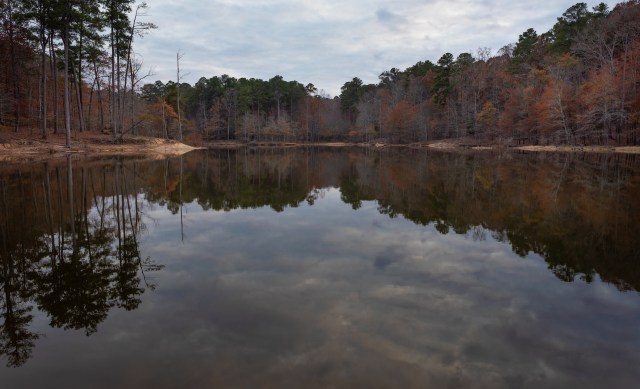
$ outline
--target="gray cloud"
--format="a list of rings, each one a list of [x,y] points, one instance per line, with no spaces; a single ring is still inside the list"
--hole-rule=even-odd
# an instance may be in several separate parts
[[[179,48],[185,54],[182,68],[189,73],[186,82],[194,82],[202,76],[209,77],[225,73],[237,77],[270,78],[277,74],[306,84],[310,82],[334,95],[343,83],[357,76],[368,82],[377,82],[377,75],[392,67],[405,68],[421,60],[436,61],[444,53],[475,52],[478,47],[490,47],[495,52],[505,45],[516,41],[519,34],[531,26],[540,32],[550,29],[555,19],[575,1],[539,0],[515,1],[497,0],[476,1],[468,0],[400,0],[392,3],[376,0],[362,2],[353,0],[301,1],[286,0],[272,1],[249,0],[235,1],[222,0],[205,2],[157,0],[150,4],[148,20],[157,24],[160,28],[137,42],[136,49],[146,66],[154,69],[156,79],[167,81],[175,78],[175,54]],[[611,7],[616,3],[608,0]]]
[[[385,8],[381,8],[376,11],[375,15],[380,23],[386,24],[394,30],[402,27],[409,21],[405,18],[397,14],[391,12]]]

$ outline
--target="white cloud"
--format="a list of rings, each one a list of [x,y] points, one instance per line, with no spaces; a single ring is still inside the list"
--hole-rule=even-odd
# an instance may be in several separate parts
[[[292,0],[266,1],[251,0],[233,1],[224,0],[204,2],[159,0],[150,3],[148,20],[158,25],[159,29],[137,42],[136,49],[147,65],[154,68],[155,78],[167,81],[175,78],[175,54],[179,49],[185,54],[181,67],[190,74],[184,80],[192,83],[201,77],[209,77],[226,73],[236,77],[251,77],[268,79],[278,74],[289,80],[296,80],[305,84],[310,82],[332,94],[339,93],[340,86],[354,77],[359,77],[368,83],[377,83],[377,75],[393,67],[406,68],[421,60],[436,61],[443,53],[475,52],[478,47],[491,47],[494,52],[503,46],[516,41],[519,34],[531,26],[539,32],[547,31],[561,14],[576,1],[538,0],[519,1],[493,0],[478,1],[468,0],[437,0],[357,1],[353,0],[331,1]],[[611,9],[616,2],[607,1]]]

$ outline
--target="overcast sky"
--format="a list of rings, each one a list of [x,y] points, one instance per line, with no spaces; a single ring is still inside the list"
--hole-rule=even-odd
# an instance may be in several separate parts
[[[225,74],[238,77],[269,79],[276,75],[305,84],[311,83],[332,96],[338,94],[342,85],[354,77],[359,77],[366,83],[378,83],[378,74],[393,67],[403,70],[421,60],[437,61],[443,53],[450,52],[455,56],[462,52],[476,53],[479,47],[488,47],[494,53],[505,45],[517,41],[519,34],[531,26],[540,33],[549,30],[559,16],[577,0],[345,0],[147,0],[149,7],[144,21],[152,22],[159,27],[134,45],[145,68],[153,71],[150,81],[161,80],[165,82],[176,79],[176,54],[179,49],[182,54],[181,67],[184,82],[195,83],[199,78]],[[619,1],[605,1],[611,9]],[[587,2],[590,9],[600,1]]]

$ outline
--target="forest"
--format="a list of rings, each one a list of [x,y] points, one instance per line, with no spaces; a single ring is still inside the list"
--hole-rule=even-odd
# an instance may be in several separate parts
[[[358,76],[344,83],[339,96],[330,97],[311,84],[304,85],[277,75],[268,80],[221,75],[200,78],[194,85],[180,81],[180,70],[175,81],[147,83],[150,73],[144,73],[142,64],[135,54],[134,43],[156,27],[146,20],[146,3],[135,5],[132,0],[70,1],[24,0],[1,1],[0,62],[0,134],[23,131],[42,134],[66,133],[68,145],[72,135],[87,131],[110,134],[115,143],[125,134],[178,139],[194,145],[219,140],[241,142],[342,142],[407,144],[447,139],[466,139],[476,142],[520,144],[636,145],[640,143],[640,0],[623,1],[610,10],[604,2],[592,7],[580,2],[567,9],[548,32],[539,32],[530,27],[519,35],[516,41],[496,51],[481,47],[474,53],[444,53],[435,63],[425,59],[403,70],[394,67],[381,73],[377,84],[365,84]],[[178,70],[180,54],[176,56]]]
[[[115,140],[136,125],[139,82],[145,77],[140,75],[141,63],[136,57],[133,48],[134,39],[157,27],[143,20],[147,3],[139,3],[133,10],[134,0],[20,0],[0,1],[0,59],[0,125],[5,132],[8,127],[15,132],[26,127],[31,135],[36,128],[45,140],[50,132],[66,134],[66,145],[70,146],[71,134],[86,131],[109,131]]]

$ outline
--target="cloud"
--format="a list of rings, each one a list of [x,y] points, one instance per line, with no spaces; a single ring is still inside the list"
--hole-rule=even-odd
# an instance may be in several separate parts
[[[147,18],[160,28],[137,42],[136,49],[146,65],[154,68],[156,78],[165,81],[175,78],[175,54],[179,49],[185,54],[182,67],[189,74],[185,81],[194,82],[201,77],[210,77],[224,73],[237,77],[251,77],[268,79],[278,74],[289,80],[296,80],[304,84],[311,82],[332,94],[337,94],[342,84],[356,76],[368,83],[375,83],[380,73],[393,67],[405,68],[423,60],[436,61],[443,53],[475,52],[478,47],[490,47],[495,52],[505,45],[516,41],[519,34],[531,26],[540,32],[548,30],[560,14],[575,2],[550,0],[540,1],[472,0],[399,0],[392,3],[376,0],[362,2],[353,0],[335,1],[288,0],[270,1],[251,0],[198,2],[158,0],[151,3]]]
[[[400,15],[393,13],[388,10],[384,8],[379,8],[375,13],[376,17],[379,22],[388,26],[391,30],[396,31],[400,29],[406,25],[408,21],[407,19]]]

